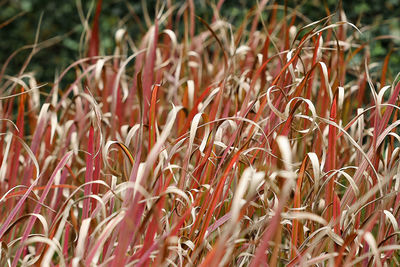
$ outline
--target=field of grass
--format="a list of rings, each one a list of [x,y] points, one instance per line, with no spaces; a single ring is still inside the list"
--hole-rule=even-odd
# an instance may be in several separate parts
[[[154,21],[144,17],[148,30],[139,43],[122,28],[115,32],[115,49],[113,55],[99,55],[99,20],[102,0],[97,2],[92,21],[88,21],[84,38],[86,56],[73,63],[51,82],[51,91],[45,92],[32,73],[25,71],[33,55],[46,45],[38,43],[28,47],[32,51],[18,74],[6,76],[7,60],[0,71],[0,266],[366,266],[395,266],[400,264],[399,226],[400,220],[399,107],[400,79],[388,69],[392,51],[388,51],[384,62],[371,62],[369,44],[362,40],[363,31],[347,20],[341,9],[319,21],[311,21],[295,10],[263,0],[250,10],[237,27],[219,15],[223,4],[210,7],[215,17],[208,22],[196,16],[193,0],[189,0],[183,5],[173,5],[172,1],[160,1]],[[76,79],[66,87],[61,87],[63,78],[72,73]]]

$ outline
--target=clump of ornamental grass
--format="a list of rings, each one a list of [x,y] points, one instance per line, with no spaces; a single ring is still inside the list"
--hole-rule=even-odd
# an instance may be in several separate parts
[[[400,195],[398,111],[400,85],[387,68],[390,55],[381,63],[371,62],[368,43],[361,41],[363,30],[347,21],[342,10],[314,23],[290,8],[261,1],[236,27],[218,15],[222,5],[213,8],[214,19],[207,21],[196,17],[193,1],[178,5],[167,4],[159,8],[146,34],[134,41],[123,28],[115,32],[115,54],[99,56],[99,14],[102,6],[99,0],[91,30],[86,34],[88,56],[76,61],[56,77],[44,101],[40,99],[41,89],[33,75],[22,70],[18,75],[8,76],[1,72],[0,209],[1,266],[149,266],[169,265],[178,266],[257,266],[264,265],[341,266],[358,264],[382,266],[392,263],[399,264],[399,219]],[[75,73],[75,82],[62,89],[60,85],[67,73]]]

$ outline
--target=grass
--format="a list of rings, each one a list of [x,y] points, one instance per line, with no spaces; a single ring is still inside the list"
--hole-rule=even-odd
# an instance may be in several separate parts
[[[161,265],[186,266],[311,266],[386,266],[399,263],[399,170],[398,99],[400,84],[388,68],[390,53],[378,69],[370,60],[368,43],[361,41],[362,32],[338,12],[319,21],[309,22],[304,16],[277,4],[270,5],[263,1],[250,11],[238,28],[218,16],[223,4],[213,7],[215,18],[212,22],[197,17],[191,0],[180,6],[168,3],[156,7],[156,17],[138,44],[122,29],[117,31],[114,55],[99,55],[99,24],[102,1],[97,2],[91,31],[86,32],[87,56],[75,62],[56,78],[45,100],[40,102],[41,88],[33,74],[24,72],[26,66],[41,46],[35,42],[30,56],[17,76],[0,75],[1,98],[0,173],[1,266],[157,266]],[[58,87],[64,76],[72,71],[76,80],[66,88]]]

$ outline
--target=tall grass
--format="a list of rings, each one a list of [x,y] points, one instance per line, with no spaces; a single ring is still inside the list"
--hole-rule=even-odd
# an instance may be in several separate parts
[[[44,102],[40,100],[41,88],[33,75],[22,70],[18,75],[8,76],[1,72],[0,82],[1,94],[0,101],[1,119],[0,152],[1,266],[157,266],[161,265],[186,266],[284,266],[348,266],[353,264],[384,266],[399,264],[400,175],[399,170],[398,99],[400,85],[387,68],[390,56],[382,63],[370,62],[368,43],[361,42],[362,29],[347,21],[342,10],[319,21],[311,22],[302,14],[287,7],[262,1],[250,11],[237,28],[219,16],[223,1],[213,9],[214,20],[206,21],[196,16],[193,0],[189,0],[182,5],[167,3],[156,7],[157,13],[146,34],[136,43],[123,27],[115,33],[115,54],[99,56],[99,26],[101,1],[97,2],[92,27],[86,33],[87,57],[76,61],[57,77]],[[76,80],[65,89],[59,86],[65,74],[75,72]],[[34,44],[32,54],[41,46]]]

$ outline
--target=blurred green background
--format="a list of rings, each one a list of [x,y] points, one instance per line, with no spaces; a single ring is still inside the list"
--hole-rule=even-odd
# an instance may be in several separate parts
[[[41,26],[39,32],[39,42],[50,40],[49,46],[43,49],[34,56],[27,70],[35,72],[35,76],[39,82],[52,82],[56,73],[60,73],[67,66],[82,56],[83,51],[80,42],[82,38],[83,27],[81,17],[89,14],[93,17],[96,1],[86,0],[59,1],[55,0],[0,0],[0,68],[12,53],[26,45],[33,44],[41,15],[42,17]],[[394,76],[400,71],[400,57],[398,48],[400,44],[400,22],[398,14],[400,14],[400,1],[396,0],[377,1],[371,0],[343,1],[343,8],[349,21],[360,27],[371,25],[370,29],[362,38],[371,42],[371,61],[382,63],[390,47],[395,49],[390,61],[390,74]],[[100,22],[101,54],[112,54],[114,47],[114,35],[116,30],[121,27],[126,28],[133,39],[140,37],[140,32],[146,31],[146,27],[143,17],[143,2],[148,7],[150,16],[154,16],[154,8],[157,0],[142,1],[112,0],[103,0],[103,4]],[[296,9],[312,20],[317,20],[326,16],[326,6],[332,13],[337,9],[338,0],[312,0],[294,1],[286,0],[289,6]],[[257,4],[256,0],[247,1],[243,0],[230,1],[226,0],[222,9],[221,16],[236,24],[240,24],[248,9]],[[6,69],[6,73],[13,75],[17,74],[31,50],[27,48],[17,53]],[[215,5],[217,0],[194,1],[196,6],[196,14],[210,22],[213,15],[210,5]],[[379,35],[394,35],[397,39],[370,40]],[[284,4],[286,1],[280,0],[278,4]],[[172,1],[180,3],[184,1]],[[18,16],[15,20],[11,19]]]

